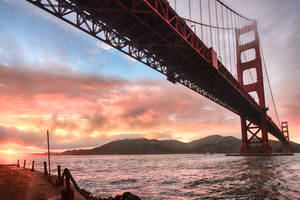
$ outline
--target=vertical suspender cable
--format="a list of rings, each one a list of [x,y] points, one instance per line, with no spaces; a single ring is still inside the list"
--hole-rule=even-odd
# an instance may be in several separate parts
[[[247,84],[248,82],[248,76],[250,76],[246,73],[244,78],[244,74],[242,71],[243,83],[243,84]],[[243,18],[239,17],[239,21],[238,19],[239,23],[240,29],[241,30],[243,26]],[[241,45],[244,44],[244,36],[242,33],[240,36],[240,43]],[[247,56],[246,56],[244,51],[240,53],[242,54],[244,58],[244,62],[247,62]],[[240,57],[242,58],[242,56]],[[242,59],[241,60],[242,63]]]
[[[236,41],[236,64],[239,62],[241,62],[237,60],[238,58],[237,51],[238,53],[239,45],[239,37],[238,39],[236,34],[235,37]],[[238,32],[238,25],[237,20],[237,16],[235,13],[234,17],[235,29],[236,32]],[[238,78],[238,74],[237,65],[236,68],[236,79]],[[240,55],[239,56],[240,58]]]
[[[245,58],[245,62],[248,62],[249,58],[248,51],[244,52],[246,51],[243,51],[243,54]],[[246,81],[247,85],[250,81],[250,70],[247,70],[247,76],[246,74],[247,82]],[[242,44],[246,44],[246,35],[244,32],[242,35]],[[245,21],[242,17],[241,21],[242,23],[242,28],[241,26],[242,30],[245,26]]]
[[[216,41],[218,41],[217,37],[218,39],[217,29],[219,28],[217,28],[213,29],[213,30],[215,41],[214,42],[215,46],[215,50],[217,54],[217,58],[218,56],[218,49],[217,51],[218,46],[218,42]],[[217,23],[216,12],[214,16],[215,18],[215,22],[216,27],[219,27],[216,25]],[[217,1],[215,0],[214,1],[215,5],[214,3],[215,8],[216,6]]]
[[[244,56],[246,57],[245,61],[248,62],[249,58],[247,49],[246,51],[243,51]],[[244,33],[242,34],[243,38],[242,36],[243,40],[243,44],[246,44],[246,34]],[[247,72],[247,84],[251,81],[249,81],[250,79],[250,74],[248,69]],[[242,17],[241,21],[242,19],[242,30],[245,26],[245,21]]]
[[[174,0],[174,8],[177,13],[177,11],[176,0]]]
[[[199,0],[200,14],[200,18],[201,24],[203,23],[202,20],[203,20],[202,17],[202,9],[201,0]],[[203,40],[204,39],[203,36],[203,26],[201,25],[201,39]]]
[[[234,46],[235,43],[234,38],[234,33],[233,29],[234,31],[233,18],[233,14],[234,13],[230,12],[231,13],[230,17],[231,15],[231,28],[232,26],[231,32],[232,42],[233,58],[233,73],[232,73],[234,76],[236,69],[235,65],[236,63],[236,52]]]
[[[191,0],[188,1],[189,5],[189,18],[191,21]],[[190,26],[192,23],[193,22],[190,22]]]
[[[207,26],[205,28],[205,34],[207,42],[207,47],[209,42],[208,30],[209,30]]]
[[[223,54],[224,52],[223,56],[224,62],[226,65],[226,54],[225,39],[225,32],[224,17],[223,6],[221,6],[222,16],[222,21],[223,31],[222,36],[223,44],[224,51]]]
[[[229,57],[230,71],[232,74],[232,69],[231,54],[231,48],[230,43],[229,30],[227,30],[227,34],[228,44],[229,53],[228,51]],[[228,13],[228,9],[226,9],[226,14],[227,22],[227,26],[229,29],[229,24]]]
[[[242,23],[241,21],[241,17],[239,16],[237,16],[238,25],[239,29],[239,42],[238,40],[239,45],[242,45],[243,43],[242,39],[243,41],[242,35],[240,35],[240,31],[242,26],[241,23]],[[241,63],[243,59],[242,58],[242,54],[245,60],[246,58],[244,52],[240,52],[240,61]],[[243,71],[241,74],[242,84],[243,85],[245,84],[244,75]]]
[[[208,5],[209,15],[209,19],[210,33],[210,39],[211,47],[213,47],[212,31],[212,27],[211,24],[212,26],[211,21],[212,21],[211,18],[211,8],[210,1],[212,0],[208,0]]]
[[[219,32],[220,28],[218,28],[216,32],[217,34],[218,49],[218,54],[220,54],[220,43]],[[215,5],[216,19],[216,23],[217,27],[219,27],[218,18],[218,12],[217,5],[217,1],[215,1]]]

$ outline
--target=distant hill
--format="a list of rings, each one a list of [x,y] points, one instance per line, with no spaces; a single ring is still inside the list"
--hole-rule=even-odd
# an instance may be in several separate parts
[[[92,149],[84,150],[74,150],[63,152],[63,154],[73,155],[76,154],[84,155],[82,154],[93,155],[98,155],[96,154],[103,155],[108,154],[112,155],[117,154],[166,154],[173,153],[171,154],[184,153],[189,153],[192,151],[192,147],[190,144],[181,142],[176,140],[165,140],[159,141],[161,140],[151,139],[142,138],[140,139],[129,139],[113,141],[104,145]]]
[[[225,136],[225,137],[218,135],[213,135],[190,142],[189,144],[191,144],[195,153],[236,153],[240,151],[241,141],[241,140],[231,136]]]
[[[142,154],[173,154],[196,153],[236,153],[240,151],[241,140],[231,136],[212,135],[204,138],[187,143],[182,142],[175,140],[161,140],[141,138],[142,139],[128,139],[113,141],[101,146],[94,148],[90,149],[70,150],[61,153],[64,155],[119,155]],[[280,142],[270,140],[270,144],[274,152],[282,152],[282,148]],[[293,152],[300,152],[300,144],[295,143],[291,142]]]

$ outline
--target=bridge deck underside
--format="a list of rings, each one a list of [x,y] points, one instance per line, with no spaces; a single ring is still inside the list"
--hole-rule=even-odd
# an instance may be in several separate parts
[[[205,45],[201,52],[197,51],[174,27],[173,22],[166,21],[165,17],[159,14],[160,10],[155,10],[150,4],[156,1],[138,0],[127,0],[123,1],[117,0],[101,1],[97,0],[83,1],[77,1],[77,6],[89,13],[94,19],[102,21],[115,31],[119,33],[120,36],[128,38],[131,42],[139,48],[143,49],[159,58],[163,66],[174,69],[176,81],[184,80],[188,80],[206,93],[215,98],[210,99],[239,115],[247,116],[251,120],[259,124],[261,120],[262,111],[258,105],[236,80],[219,61],[219,70],[212,66],[208,57],[207,57],[209,50]],[[267,120],[268,122],[267,127],[269,132],[277,138],[284,144],[288,143],[280,130],[268,116]],[[169,7],[168,14],[170,18],[176,13]],[[182,19],[182,24],[191,31]],[[201,40],[197,38],[202,44]]]

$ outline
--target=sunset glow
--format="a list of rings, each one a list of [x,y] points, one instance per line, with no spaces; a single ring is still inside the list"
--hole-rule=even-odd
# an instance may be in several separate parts
[[[24,144],[20,144],[8,142],[9,143],[4,143],[0,144],[0,154],[4,156],[19,156],[34,153],[39,153],[44,152],[44,148],[40,148],[33,146],[29,146]]]
[[[175,139],[187,142],[207,136],[216,134],[227,136],[241,137],[240,120],[238,116],[181,85],[168,82],[165,77],[139,62],[134,62],[126,56],[103,43],[30,5],[24,1],[1,1],[0,13],[1,18],[10,20],[0,20],[0,154],[13,155],[20,153],[37,152],[45,151],[47,147],[46,138],[46,130],[50,131],[50,145],[53,150],[61,150],[77,148],[95,147],[114,140],[128,138]],[[275,4],[271,7],[265,6],[263,1],[243,3],[237,1],[227,0],[226,3],[250,17],[257,17],[262,45],[265,52],[266,61],[281,121],[288,121],[291,140],[300,143],[300,109],[299,105],[300,89],[298,59],[299,45],[289,39],[299,37],[299,15],[297,11],[294,17],[289,15],[279,18],[274,10],[278,10]],[[267,106],[271,109],[268,113],[272,119],[276,119],[268,90],[266,89]],[[289,23],[279,22],[285,19],[289,19]],[[16,144],[13,148],[6,145],[12,143]],[[278,21],[278,26],[273,26],[274,21]],[[270,17],[264,20],[267,12]],[[285,9],[294,10],[293,6]],[[281,31],[290,30],[285,34]]]
[[[10,149],[6,150],[1,151],[0,149],[0,152],[6,154],[11,155],[9,154],[14,154],[18,153],[14,150]]]

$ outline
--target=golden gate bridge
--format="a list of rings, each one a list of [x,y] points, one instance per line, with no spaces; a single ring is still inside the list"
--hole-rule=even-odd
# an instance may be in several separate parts
[[[282,143],[284,153],[291,154],[288,126],[287,122],[280,122],[272,92],[257,29],[257,22],[242,15],[232,9],[219,0],[187,0],[183,1],[151,0],[25,0],[86,33],[106,43],[166,76],[168,81],[181,84],[200,94],[240,116],[242,140],[241,155],[272,154],[269,144],[268,133],[272,134]],[[269,88],[276,116],[276,124],[267,113],[269,108],[265,106],[264,71]]]

